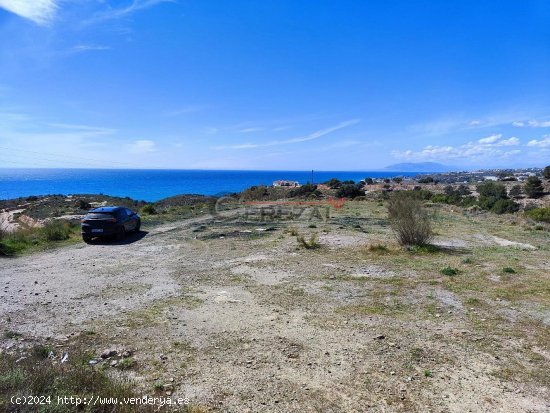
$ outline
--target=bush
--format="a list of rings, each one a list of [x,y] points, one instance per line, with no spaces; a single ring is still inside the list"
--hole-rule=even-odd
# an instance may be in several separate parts
[[[483,182],[477,186],[477,190],[481,198],[482,197],[499,199],[503,199],[507,198],[507,194],[505,186],[502,184],[489,181],[490,182]]]
[[[335,178],[333,178],[325,182],[325,185],[329,186],[332,189],[337,189],[341,187],[342,183],[339,179]]]
[[[147,215],[153,215],[157,214],[157,212],[153,204],[148,204],[144,206],[143,206],[141,210],[141,213]]]
[[[289,192],[289,196],[292,197],[317,197],[321,195],[321,192],[317,189],[317,185],[310,184],[306,184],[302,186],[294,189],[293,189]]]
[[[472,193],[468,186],[461,184],[457,189],[456,191],[459,195],[464,196],[472,195],[470,194]]]
[[[549,165],[545,167],[543,171],[543,175],[544,179],[550,180],[550,165]]]
[[[140,396],[135,393],[131,382],[112,379],[104,371],[92,367],[87,364],[89,359],[84,355],[71,352],[69,361],[63,364],[55,363],[51,360],[43,357],[43,349],[31,351],[30,356],[18,358],[20,355],[0,354],[0,411],[11,412],[38,412],[65,413],[81,411],[87,413],[104,413],[111,412],[128,413],[138,411],[145,413],[159,411],[155,406],[140,405],[138,410],[135,405],[127,404],[115,404],[111,401],[104,404],[74,405],[57,403],[58,398],[72,395],[90,400],[95,394],[103,398],[115,398],[120,399]],[[9,399],[13,396],[32,395],[50,397],[52,405],[17,405],[9,404]]]
[[[372,245],[368,245],[367,249],[370,253],[371,252],[382,254],[385,254],[389,252],[389,250],[387,246],[383,244],[370,244]]]
[[[491,211],[498,214],[515,212],[519,210],[519,206],[513,201],[508,198],[506,189],[503,184],[492,182],[485,182],[477,186],[477,189],[479,193],[478,205],[483,209]]]
[[[502,272],[511,274],[515,274],[516,272],[513,268],[509,267],[504,267],[502,270]]]
[[[397,192],[391,195],[387,205],[389,221],[398,241],[402,245],[424,245],[428,243],[433,236],[431,224],[431,219],[420,200],[414,197],[414,192]]]
[[[519,205],[512,200],[508,199],[498,199],[493,205],[490,210],[494,213],[499,214],[510,213],[517,212],[519,209]]]
[[[355,197],[364,195],[364,193],[358,185],[354,184],[348,184],[350,183],[342,185],[337,191],[335,195],[339,198],[355,198]]]
[[[433,183],[434,181],[433,177],[429,176],[421,178],[417,181],[420,183],[424,183],[422,184],[429,183]]]
[[[297,238],[298,244],[303,247],[307,249],[315,249],[320,247],[320,245],[318,242],[318,235],[315,233],[310,236],[309,240],[306,240],[304,236],[302,235],[298,235]]]
[[[526,213],[527,216],[536,221],[545,222],[550,223],[550,207],[545,207],[543,208],[535,208],[528,211]]]
[[[509,193],[509,196],[516,199],[521,197],[523,193],[523,191],[521,185],[515,185],[510,189]]]
[[[449,266],[448,266],[439,271],[444,275],[449,276],[453,276],[458,274],[458,270]]]
[[[531,198],[536,198],[540,197],[544,194],[544,190],[542,185],[542,181],[539,178],[532,176],[527,179],[527,180],[524,187],[524,190],[527,196]]]
[[[61,220],[54,220],[47,223],[41,230],[43,238],[47,241],[61,241],[69,239],[71,234],[71,225],[67,221]]]

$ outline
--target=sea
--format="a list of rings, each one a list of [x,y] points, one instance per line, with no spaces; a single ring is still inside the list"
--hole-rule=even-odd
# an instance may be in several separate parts
[[[286,180],[297,181],[301,184],[310,183],[321,183],[333,178],[344,180],[360,181],[368,177],[374,178],[416,175],[420,172],[348,171],[267,171],[237,170],[166,170],[156,169],[152,170],[138,169],[46,169],[0,168],[0,199],[10,199],[35,195],[72,194],[100,194],[124,197],[152,202],[168,197],[181,194],[197,194],[218,196],[241,191],[253,185],[271,185],[276,180]]]

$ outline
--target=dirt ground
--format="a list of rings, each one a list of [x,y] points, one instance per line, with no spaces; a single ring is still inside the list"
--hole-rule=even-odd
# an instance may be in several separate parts
[[[550,412],[550,235],[513,216],[469,215],[454,207],[436,207],[436,250],[406,250],[396,245],[385,217],[385,207],[376,201],[349,202],[325,222],[317,217],[285,221],[258,222],[231,212],[151,226],[121,243],[99,242],[92,245],[80,244],[0,261],[0,329],[7,333],[0,340],[4,352],[35,342],[47,343],[70,353],[78,348],[90,351],[92,363],[135,381],[145,394],[159,393],[190,398],[193,404],[215,411],[246,412]],[[112,366],[123,361],[115,356],[104,362],[98,355],[107,349],[130,350],[132,363],[124,370]],[[317,234],[320,247],[309,249],[299,246],[296,234],[310,235]],[[456,268],[457,274],[451,276],[440,273],[444,267]]]

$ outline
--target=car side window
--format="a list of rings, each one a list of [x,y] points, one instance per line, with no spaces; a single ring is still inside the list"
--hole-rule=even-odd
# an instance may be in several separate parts
[[[132,216],[133,215],[132,211],[126,208],[125,211],[128,216]]]

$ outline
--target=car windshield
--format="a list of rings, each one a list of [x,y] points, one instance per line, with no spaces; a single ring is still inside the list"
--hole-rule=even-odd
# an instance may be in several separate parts
[[[113,215],[109,213],[90,213],[85,216],[85,219],[112,219],[113,217]]]

